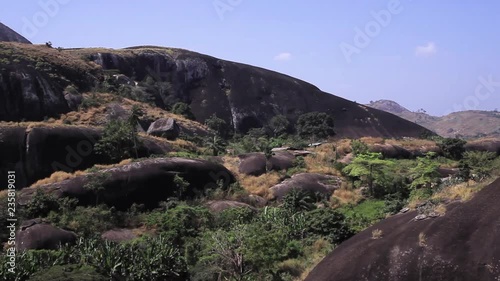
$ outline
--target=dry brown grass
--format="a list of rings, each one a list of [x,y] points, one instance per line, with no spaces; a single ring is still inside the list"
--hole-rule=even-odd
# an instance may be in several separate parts
[[[340,175],[339,171],[333,168],[333,164],[336,160],[336,150],[335,152],[336,147],[335,143],[327,143],[311,150],[315,153],[304,157],[304,161],[306,165],[307,172],[312,173],[320,173],[334,175]]]
[[[336,141],[334,144],[338,153],[340,157],[344,156],[352,152],[351,144],[351,140],[349,139],[343,139]]]
[[[363,197],[360,191],[358,190],[354,190],[346,187],[347,184],[343,181],[342,186],[344,186],[339,189],[335,190],[330,199],[330,201],[332,205],[332,207],[339,207],[343,205],[350,204],[357,204]]]
[[[383,237],[383,231],[379,229],[376,229],[372,231],[372,239],[379,239]]]
[[[125,165],[132,163],[132,159],[125,159],[120,162],[115,164],[103,165],[98,164],[94,165],[95,168],[100,169],[108,169],[117,167]]]
[[[34,188],[47,184],[56,183],[65,180],[77,177],[78,176],[84,175],[87,173],[83,171],[77,171],[73,173],[69,173],[62,171],[55,171],[50,177],[43,179],[39,180],[30,186],[30,188]]]
[[[405,138],[403,139],[399,139],[397,140],[393,139],[389,139],[385,142],[388,144],[400,146],[406,149],[410,149],[411,150],[427,148],[428,149],[432,148],[437,147],[436,142],[431,140],[421,139],[409,138]]]
[[[427,246],[426,235],[422,232],[420,233],[419,234],[418,240],[419,239],[418,243],[420,247],[425,247]]]
[[[331,251],[333,247],[331,243],[326,240],[322,239],[317,239],[311,246],[306,249],[306,254],[308,258],[306,263],[307,267],[303,271],[299,278],[295,279],[297,281],[301,280],[305,280],[306,278],[317,264],[322,261],[327,254]]]
[[[94,93],[101,102],[100,106],[77,111],[73,111],[62,115],[58,120],[54,120],[54,124],[64,124],[65,121],[75,125],[89,125],[93,126],[105,124],[106,122],[106,105],[110,103],[117,102],[127,111],[130,111],[134,105],[139,106],[145,113],[145,117],[154,120],[161,118],[172,118],[176,120],[178,124],[191,130],[200,131],[209,131],[208,127],[202,124],[179,115],[174,114],[158,107],[124,98],[108,93]],[[85,93],[83,98],[90,98],[93,94],[89,93]]]
[[[0,57],[5,56],[9,58],[21,58],[26,61],[35,62],[39,61],[40,59],[51,64],[56,65],[60,68],[78,70],[81,72],[92,72],[101,69],[101,67],[95,63],[83,60],[78,56],[64,50],[60,51],[54,48],[49,48],[44,45],[26,44],[11,42],[0,42]]]
[[[440,215],[440,216],[444,216],[446,214],[446,210],[447,210],[445,205],[443,204],[437,204],[439,205],[434,208],[434,212]]]
[[[0,190],[0,199],[2,199],[6,198],[8,194],[8,190],[4,189],[6,190]]]
[[[225,156],[223,159],[225,167],[232,172],[245,190],[252,194],[261,196],[265,198],[269,199],[271,195],[269,192],[269,188],[279,183],[281,178],[280,174],[275,171],[269,172],[260,176],[252,176],[239,173],[239,163],[240,161],[238,157]]]
[[[273,171],[259,176],[250,176],[244,175],[240,177],[240,183],[249,193],[253,194],[258,195],[269,200],[271,195],[269,191],[269,188],[279,183],[281,177],[279,173]]]
[[[471,199],[477,192],[492,182],[492,179],[484,182],[478,183],[473,182],[463,183],[445,188],[436,193],[432,197],[433,199],[444,200],[454,200],[467,201]]]
[[[359,139],[359,140],[368,145],[381,144],[385,144],[386,139],[379,137],[363,137]]]

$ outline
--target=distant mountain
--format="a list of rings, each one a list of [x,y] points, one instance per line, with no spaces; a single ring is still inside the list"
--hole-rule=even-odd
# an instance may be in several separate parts
[[[393,101],[387,100],[378,100],[380,101],[371,102],[368,106],[391,113],[418,124],[431,130],[444,137],[454,137],[459,136],[465,138],[492,137],[500,137],[500,112],[492,111],[483,111],[475,110],[455,112],[442,117],[432,116],[421,110],[417,112],[413,112]]]
[[[14,42],[30,44],[32,43],[24,37],[13,30],[11,29],[7,26],[1,23],[0,24],[0,41],[7,42]]]

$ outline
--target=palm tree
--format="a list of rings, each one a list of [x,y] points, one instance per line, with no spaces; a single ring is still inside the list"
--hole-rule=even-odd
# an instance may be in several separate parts
[[[209,137],[209,138],[205,140],[205,146],[212,151],[213,156],[215,156],[219,155],[219,153],[224,151],[226,145],[223,139],[222,139],[216,135],[212,136],[214,137]]]

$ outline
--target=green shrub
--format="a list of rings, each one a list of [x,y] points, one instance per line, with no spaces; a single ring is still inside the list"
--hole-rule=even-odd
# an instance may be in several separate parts
[[[216,226],[222,228],[228,229],[235,225],[248,224],[253,221],[256,214],[256,211],[246,207],[240,207],[236,208],[229,208],[220,212],[220,213],[216,215]]]
[[[369,152],[369,150],[368,145],[367,145],[363,142],[359,140],[352,140],[351,145],[352,153],[356,156],[360,155],[361,154],[365,154]]]
[[[39,189],[37,189],[34,195],[30,201],[24,209],[23,207],[23,216],[29,219],[34,218],[45,217],[52,211],[56,211],[56,212],[60,210],[60,204],[57,198],[50,194]]]
[[[275,115],[277,116],[272,117],[268,125],[269,129],[271,130],[274,137],[279,136],[287,132],[289,128],[290,124],[290,123],[286,116],[282,115]]]
[[[299,136],[310,139],[315,140],[321,139],[325,138],[334,134],[334,122],[332,117],[326,113],[315,112],[312,112],[301,115],[298,119],[296,125],[296,130]]]
[[[346,216],[346,221],[352,230],[356,233],[361,231],[377,222],[381,219],[385,218],[386,210],[386,203],[382,200],[366,200],[361,203],[357,205],[347,205],[340,208],[337,210]]]
[[[107,156],[114,162],[118,162],[124,159],[131,158],[138,158],[137,151],[140,143],[137,132],[132,124],[127,121],[117,120],[113,120],[106,124],[102,137],[96,144],[94,148],[97,154],[102,154]]]
[[[188,104],[181,102],[176,102],[172,107],[171,112],[178,115],[181,115],[189,119],[194,120],[195,120],[195,117],[191,110],[191,108]]]
[[[154,211],[147,215],[145,219],[146,226],[154,228],[177,244],[182,245],[187,237],[196,237],[205,229],[209,228],[213,223],[213,216],[206,207],[190,206],[183,204],[179,204],[179,205],[165,211]]]
[[[454,160],[458,160],[462,159],[465,148],[466,141],[456,138],[445,138],[437,143],[439,148],[442,150],[444,156],[446,157]]]
[[[228,138],[230,134],[230,128],[224,119],[219,118],[215,113],[211,117],[205,120],[205,125],[209,128],[215,132],[222,138]]]
[[[306,232],[308,235],[319,236],[327,238],[331,243],[338,244],[352,236],[354,234],[346,222],[346,218],[343,214],[335,210],[328,208],[321,208],[306,213]]]

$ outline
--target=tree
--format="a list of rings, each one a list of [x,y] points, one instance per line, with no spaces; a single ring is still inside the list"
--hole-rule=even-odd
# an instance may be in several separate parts
[[[438,146],[442,151],[444,156],[451,159],[455,160],[459,160],[462,159],[465,148],[466,141],[456,138],[446,138],[439,142],[438,141]]]
[[[206,138],[205,141],[205,146],[210,150],[212,150],[212,154],[213,156],[217,156],[221,153],[225,151],[226,145],[226,144],[223,139],[222,140],[219,136],[215,135],[215,136]]]
[[[179,199],[180,200],[187,189],[188,186],[189,188],[189,182],[188,182],[182,177],[178,175],[175,175],[174,178],[173,182],[175,186],[177,192],[177,196]]]
[[[362,179],[368,184],[371,196],[375,195],[374,194],[374,182],[382,180],[385,175],[385,169],[393,165],[393,161],[382,159],[382,153],[372,153],[368,152],[370,153],[361,154],[355,157],[353,161],[342,170],[345,173],[351,177],[357,177]]]
[[[290,124],[290,123],[286,117],[287,116],[281,115],[276,115],[270,120],[268,125],[273,134],[274,137],[281,135],[286,132]]]
[[[222,138],[227,138],[229,135],[229,127],[225,121],[225,120],[220,118],[215,114],[212,115],[212,116],[205,121],[205,125],[215,132]]]
[[[175,114],[181,115],[187,118],[188,119],[194,120],[195,118],[194,114],[192,113],[191,108],[188,104],[182,102],[178,102],[174,104],[171,111]]]
[[[496,156],[496,154],[492,152],[476,151],[468,151],[463,154],[463,158],[460,162],[459,166],[460,170],[460,174],[466,181],[472,176],[476,178],[483,179],[489,176],[493,169],[492,164]]]
[[[432,184],[437,182],[440,176],[439,171],[438,173],[439,164],[435,162],[432,158],[434,155],[433,153],[429,153],[424,157],[417,157],[417,165],[409,171],[413,180],[410,186],[413,188],[418,188],[422,187],[431,188]]]
[[[311,138],[314,140],[324,138],[334,134],[334,123],[333,118],[329,115],[325,113],[315,112],[311,112],[301,115],[298,119],[296,125],[296,129],[299,136],[307,138]]]
[[[108,156],[114,163],[124,159],[131,158],[134,154],[137,158],[137,148],[140,143],[136,129],[132,126],[130,121],[112,120],[105,126],[103,134],[101,138],[94,147],[97,154],[102,154]]]

